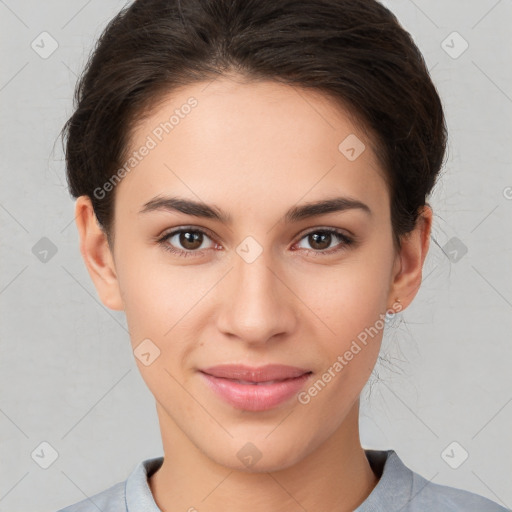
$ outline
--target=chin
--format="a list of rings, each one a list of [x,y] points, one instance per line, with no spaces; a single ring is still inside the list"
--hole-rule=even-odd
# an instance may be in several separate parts
[[[208,450],[204,453],[216,463],[232,470],[248,473],[253,473],[274,472],[284,470],[294,465],[308,455],[307,448],[303,443],[298,444],[292,441],[297,437],[291,436],[286,436],[290,443],[286,445],[283,441],[276,438],[274,442],[264,439],[252,441],[240,441],[240,438],[232,440],[230,445],[222,452]],[[298,451],[298,446],[300,446],[301,451]]]

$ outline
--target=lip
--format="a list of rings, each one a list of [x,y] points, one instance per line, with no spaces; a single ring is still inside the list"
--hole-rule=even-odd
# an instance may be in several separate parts
[[[290,366],[273,364],[260,367],[252,367],[241,365],[220,365],[200,370],[201,375],[212,390],[221,398],[235,408],[250,411],[262,411],[271,409],[286,401],[299,392],[313,372],[309,370]]]

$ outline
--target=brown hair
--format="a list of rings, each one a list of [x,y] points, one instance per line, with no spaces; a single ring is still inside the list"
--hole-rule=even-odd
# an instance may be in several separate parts
[[[391,218],[395,242],[400,245],[400,237],[414,229],[420,208],[425,205],[443,163],[446,145],[446,126],[441,102],[421,54],[409,33],[403,29],[393,14],[375,0],[138,0],[122,10],[110,21],[101,35],[77,84],[75,92],[75,111],[63,127],[68,186],[73,197],[90,196],[97,219],[112,245],[115,188],[98,199],[94,192],[109,180],[125,159],[133,128],[164,96],[181,86],[234,73],[251,80],[270,80],[319,91],[346,106],[373,136],[374,147],[388,182],[391,199]]]

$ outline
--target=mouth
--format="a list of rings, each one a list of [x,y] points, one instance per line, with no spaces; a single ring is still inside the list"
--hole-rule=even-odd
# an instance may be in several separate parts
[[[277,381],[282,381],[287,379],[299,377],[304,374],[310,372],[310,370],[292,366],[276,364],[269,364],[259,367],[252,367],[244,365],[227,364],[210,367],[202,370],[202,372],[215,377],[239,381],[245,383],[257,383]]]
[[[312,371],[301,368],[282,365],[268,365],[257,368],[240,365],[221,365],[201,370],[199,372],[210,389],[225,402],[237,409],[256,412],[272,409],[287,401],[301,390],[312,374]]]
[[[264,381],[260,382],[246,381],[241,380],[227,379],[230,380],[236,383],[250,385],[269,385],[274,384],[278,382],[285,382],[283,381],[288,380],[290,379],[276,380]]]

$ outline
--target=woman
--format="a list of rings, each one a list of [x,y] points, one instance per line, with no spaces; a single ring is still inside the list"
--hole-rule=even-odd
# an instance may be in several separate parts
[[[108,308],[125,311],[136,363],[156,402],[165,456],[140,462],[128,479],[63,511],[226,511],[335,510],[339,511],[506,510],[488,499],[466,491],[432,483],[405,466],[394,450],[363,450],[358,434],[359,396],[376,363],[385,326],[396,313],[408,307],[419,290],[432,222],[432,211],[427,201],[444,160],[446,129],[441,103],[418,48],[392,14],[376,1],[139,0],[119,13],[106,27],[76,89],[76,110],[65,126],[68,181],[75,202],[81,252],[101,300]]]

